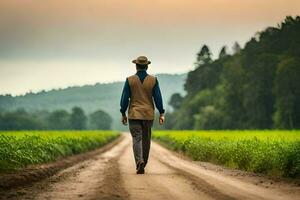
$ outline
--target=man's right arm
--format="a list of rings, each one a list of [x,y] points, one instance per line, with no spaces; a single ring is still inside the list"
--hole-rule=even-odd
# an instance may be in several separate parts
[[[153,90],[153,95],[154,101],[156,106],[159,111],[160,114],[159,119],[159,124],[162,125],[164,123],[165,119],[164,115],[165,111],[163,107],[163,102],[161,93],[159,85],[157,78],[156,77],[156,82],[154,87]]]
[[[153,95],[152,93],[156,107],[158,110],[160,114],[164,114],[165,111],[163,105],[163,101],[160,88],[158,80],[156,78],[156,82],[153,88]]]

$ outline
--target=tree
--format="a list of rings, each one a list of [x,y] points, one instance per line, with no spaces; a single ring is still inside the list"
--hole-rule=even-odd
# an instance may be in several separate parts
[[[220,53],[219,54],[219,59],[226,58],[224,57],[228,56],[227,50],[227,46],[223,46],[221,49]]]
[[[241,52],[241,48],[238,42],[235,42],[232,48],[233,50],[233,54],[239,54]]]
[[[211,55],[212,55],[207,45],[203,45],[201,49],[197,54],[196,65],[196,67],[198,67],[202,65],[211,63],[212,62]]]
[[[3,130],[5,125],[4,122],[4,114],[2,110],[0,110],[0,130]]]
[[[83,110],[79,107],[74,107],[73,106],[71,115],[70,120],[70,124],[72,129],[77,130],[81,130],[86,129],[87,119],[87,118]]]
[[[212,129],[214,130],[223,128],[223,118],[222,113],[218,110],[216,110],[214,106],[210,105],[208,105],[201,109],[201,111],[199,114],[195,115],[195,129],[203,129],[207,130]]]
[[[111,116],[107,113],[101,110],[98,110],[89,115],[89,120],[90,128],[92,129],[107,130],[111,129],[112,121],[112,120]]]
[[[248,52],[248,54],[243,56],[243,60],[240,60],[245,63],[243,67],[244,69],[242,76],[244,81],[238,85],[242,86],[240,90],[242,98],[242,104],[246,112],[242,115],[246,117],[245,118],[242,123],[244,127],[248,128],[259,129],[267,129],[272,128],[273,124],[272,119],[274,112],[274,94],[272,90],[273,89],[276,67],[278,60],[276,56],[264,53],[257,54],[254,52]],[[255,59],[251,58],[255,57]]]
[[[185,90],[189,93],[187,94],[193,94],[198,91],[205,88],[205,79],[208,80],[206,74],[211,72],[210,65],[209,65],[212,61],[211,57],[211,53],[207,45],[203,45],[201,49],[197,55],[195,65],[196,65],[196,69],[195,70],[188,73],[186,82],[184,86]]]
[[[70,115],[67,111],[63,110],[52,111],[47,119],[49,126],[50,129],[58,130],[69,129],[71,128],[70,123]]]
[[[259,37],[253,38],[248,42],[242,50],[238,42],[233,46],[234,55],[223,57],[226,51],[223,48],[220,53],[220,59],[208,62],[205,58],[209,58],[208,48],[203,47],[197,56],[196,69],[189,72],[184,86],[187,93],[183,98],[180,108],[172,114],[172,122],[176,129],[208,128],[219,129],[217,128],[232,129],[267,129],[275,127],[278,128],[293,129],[300,128],[300,89],[299,85],[300,79],[300,17],[287,17],[280,27],[275,28],[270,27],[259,33]]]
[[[186,82],[184,86],[185,90],[187,91],[188,95],[193,95],[201,90],[202,90],[215,87],[219,80],[219,77],[223,67],[223,60],[211,61],[210,59],[210,61],[203,64],[201,64],[194,70],[189,72],[187,76]],[[207,47],[203,47],[202,49],[205,53],[207,49]],[[211,53],[207,53],[208,56]]]
[[[298,130],[300,127],[300,89],[299,85],[300,81],[300,58],[287,58],[280,62],[276,73],[275,88],[276,102],[275,106],[276,108],[276,112],[274,116],[275,126],[278,128],[293,129],[297,128]]]
[[[175,110],[179,109],[182,103],[183,99],[183,98],[180,93],[176,93],[172,95],[169,102],[169,105],[173,107],[174,111]]]
[[[38,130],[45,129],[45,128],[39,119],[38,119],[34,117],[29,113],[28,113],[23,109],[18,109],[17,111],[11,112],[7,112],[2,114],[0,121],[0,130]]]

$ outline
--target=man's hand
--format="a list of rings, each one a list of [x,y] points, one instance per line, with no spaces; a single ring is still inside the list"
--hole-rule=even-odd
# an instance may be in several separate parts
[[[125,115],[123,115],[121,121],[123,124],[124,125],[126,126],[127,124],[127,116]]]
[[[159,120],[159,124],[162,125],[164,123],[165,119],[164,114],[160,114]]]

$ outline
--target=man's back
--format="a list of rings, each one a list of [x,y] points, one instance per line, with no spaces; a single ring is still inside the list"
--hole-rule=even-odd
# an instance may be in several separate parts
[[[155,82],[154,83],[154,87],[153,85],[151,96],[152,95],[155,105],[157,108],[160,114],[163,114],[165,111],[163,107],[163,104],[162,97],[159,85],[159,83],[156,77],[150,75],[145,71],[147,70],[138,70],[136,74],[130,77],[132,77],[134,77],[134,80],[139,83],[139,81],[143,85],[145,80],[149,78],[147,77],[151,78],[151,83]],[[130,87],[129,81],[129,77],[127,77],[125,82],[121,98],[120,104],[121,108],[120,111],[124,117],[126,115],[126,111],[128,107],[129,104],[132,100],[132,92],[133,83]],[[150,94],[150,91],[147,93]],[[130,102],[129,101],[130,98]]]
[[[138,76],[139,75],[134,75],[129,77],[128,76],[128,80],[131,92],[130,102],[129,106],[128,117],[130,119],[151,120],[155,119],[154,118],[154,108],[152,96],[153,94],[153,89],[156,83],[156,78],[150,75],[147,75],[143,81],[143,83]]]

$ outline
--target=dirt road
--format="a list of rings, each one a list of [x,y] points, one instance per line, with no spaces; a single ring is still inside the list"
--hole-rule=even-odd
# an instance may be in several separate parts
[[[150,160],[144,175],[136,175],[132,153],[131,138],[129,134],[125,134],[122,141],[104,153],[94,156],[85,161],[81,162],[61,171],[50,178],[29,185],[8,190],[4,190],[0,191],[0,199],[92,199],[118,199],[169,200],[182,199],[186,200],[201,199],[278,199],[300,199],[300,187],[295,185],[284,183],[275,183],[271,182],[267,184],[263,178],[253,177],[248,177],[243,174],[239,175],[229,170],[214,166],[206,165],[183,158],[153,142],[150,155]]]

